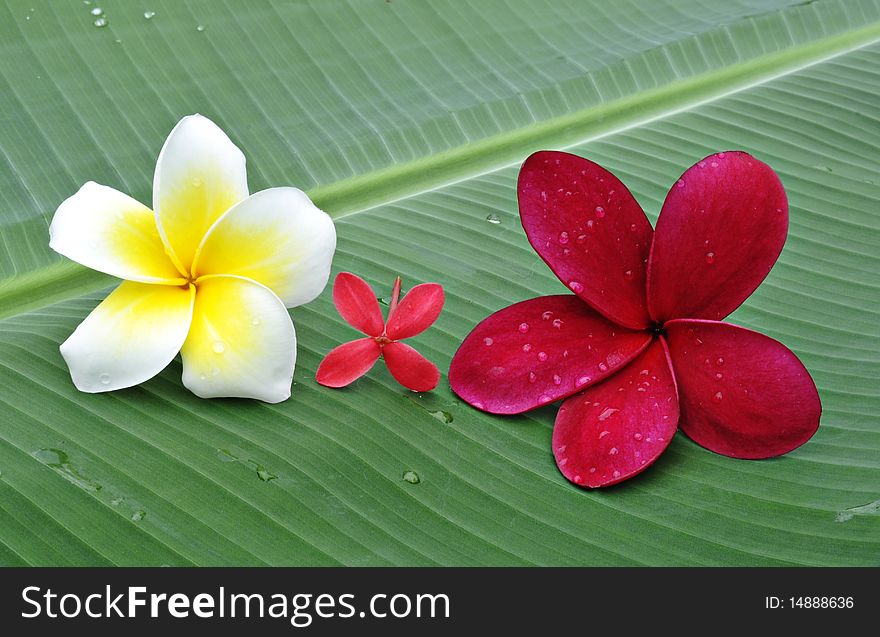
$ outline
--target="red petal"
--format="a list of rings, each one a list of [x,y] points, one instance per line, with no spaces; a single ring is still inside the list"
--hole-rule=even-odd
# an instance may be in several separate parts
[[[695,442],[715,452],[733,457],[753,459],[772,457],[786,453],[806,442],[817,430],[821,409],[820,401],[814,382],[800,360],[782,344],[764,335],[730,324],[711,321],[676,320],[667,324],[667,337],[681,400],[681,429]]]
[[[625,480],[641,472],[654,462],[668,445],[676,431],[679,409],[675,384],[663,338],[655,340],[641,356],[611,378],[565,401],[558,412],[553,432],[552,446],[558,467],[567,479],[578,485],[590,487],[608,486]]]
[[[628,189],[612,174],[595,163],[571,154],[551,151],[542,151],[532,155],[525,161],[519,174],[518,195],[521,221],[532,246],[566,286],[606,317],[627,327],[642,328],[649,324],[645,295],[646,265],[653,233],[649,222]]]
[[[370,336],[378,336],[382,334],[384,329],[384,323],[377,299],[371,287],[360,277],[348,272],[341,272],[336,277],[333,288],[333,297],[334,303],[341,316],[352,326]]]
[[[408,345],[398,342],[393,342],[384,346],[383,353],[389,371],[398,382],[412,391],[423,392],[432,390],[437,386],[439,379],[439,372],[436,366]]]
[[[453,358],[449,373],[450,385],[460,397],[476,408],[493,413],[506,414],[520,413],[568,396],[613,373],[647,347],[651,339],[649,332],[629,330],[613,324],[572,294],[541,297],[512,305],[489,316],[468,335]]]
[[[652,316],[659,321],[680,318],[722,319],[739,306],[761,283],[774,264],[784,244],[788,225],[788,208],[785,192],[777,176],[770,167],[744,152],[727,152],[709,156],[686,171],[668,193],[658,220],[649,262],[648,301]]]
[[[418,334],[425,330],[435,322],[441,311],[444,303],[444,293],[441,285],[434,283],[424,283],[414,287],[406,294],[388,319],[386,332],[389,337],[395,340],[406,339]]]
[[[317,382],[328,387],[344,387],[365,374],[374,364],[380,355],[381,349],[373,338],[363,338],[343,344],[333,349],[323,360],[319,366],[316,375]]]

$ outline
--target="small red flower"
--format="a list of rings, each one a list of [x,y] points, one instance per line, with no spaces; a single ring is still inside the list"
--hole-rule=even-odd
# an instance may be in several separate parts
[[[411,347],[398,341],[420,334],[433,324],[441,312],[444,302],[444,293],[441,284],[427,283],[414,286],[400,301],[401,279],[397,277],[394,284],[387,322],[383,321],[377,298],[365,280],[351,273],[343,272],[334,279],[333,298],[339,314],[350,324],[368,336],[334,348],[322,361],[315,377],[320,384],[330,387],[344,387],[364,375],[380,357],[384,357],[387,367],[397,381],[413,391],[421,392],[433,390],[439,381],[439,372],[436,366]]]
[[[452,361],[449,377],[453,391],[476,408],[496,414],[516,414],[565,397],[557,415],[551,445],[559,469],[567,479],[581,486],[601,487],[627,480],[652,464],[670,442],[678,427],[695,442],[714,452],[738,458],[758,459],[781,455],[805,443],[817,430],[821,407],[815,384],[800,360],[782,344],[762,334],[721,321],[754,291],[775,263],[787,235],[788,208],[783,186],[771,168],[742,151],[713,154],[687,170],[668,192],[655,231],[631,193],[614,175],[591,161],[566,153],[541,151],[528,158],[519,173],[518,193],[521,221],[532,246],[574,295],[545,296],[515,304],[485,318],[464,341]]]

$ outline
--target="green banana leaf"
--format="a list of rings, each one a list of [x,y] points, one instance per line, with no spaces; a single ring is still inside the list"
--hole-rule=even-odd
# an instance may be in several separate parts
[[[880,3],[872,0],[618,0],[611,2],[508,0],[331,0],[308,2],[8,0],[0,12],[0,565],[390,565],[880,565],[880,392],[878,384],[880,305]],[[784,341],[804,362],[816,380],[825,409],[819,431],[809,443],[780,459],[747,462],[713,455],[679,434],[657,464],[636,478],[609,490],[582,491],[557,472],[549,446],[555,405],[518,417],[489,417],[457,400],[444,375],[457,345],[480,319],[512,302],[565,290],[527,244],[517,216],[515,181],[519,162],[539,148],[567,148],[619,174],[654,221],[667,188],[688,165],[719,149],[744,149],[776,168],[790,196],[791,226],[788,242],[769,278],[730,320]],[[144,385],[103,395],[78,393],[57,348],[115,282],[64,260],[48,249],[47,227],[57,205],[88,179],[107,184],[149,204],[155,157],[177,119],[197,111],[215,120],[247,154],[251,191],[284,184],[302,187],[336,220],[339,242],[333,270],[359,273],[384,297],[398,273],[408,286],[434,280],[446,286],[447,305],[434,327],[410,341],[444,372],[437,390],[420,396],[402,389],[381,365],[346,390],[325,389],[313,380],[317,364],[331,348],[356,336],[332,306],[329,289],[310,305],[293,310],[300,345],[292,398],[283,404],[197,399],[182,386],[180,360]]]

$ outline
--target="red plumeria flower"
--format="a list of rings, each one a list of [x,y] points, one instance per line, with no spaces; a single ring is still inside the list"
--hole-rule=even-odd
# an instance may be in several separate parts
[[[317,370],[316,379],[320,384],[330,387],[346,386],[367,373],[381,356],[395,379],[410,390],[421,392],[433,390],[439,381],[439,372],[436,366],[411,347],[399,341],[422,333],[435,322],[444,305],[444,293],[441,284],[427,283],[414,286],[400,301],[401,279],[397,277],[394,284],[387,322],[383,321],[377,298],[365,280],[351,273],[342,272],[334,280],[333,299],[339,313],[347,322],[368,336],[336,347],[324,359]]]
[[[788,210],[784,188],[771,168],[742,151],[713,154],[686,171],[667,194],[655,231],[631,193],[614,175],[591,161],[566,153],[543,151],[528,157],[519,174],[518,193],[521,221],[532,246],[574,295],[545,296],[515,304],[485,318],[464,341],[452,361],[449,377],[453,390],[474,407],[495,414],[517,414],[565,397],[555,422],[551,446],[561,473],[578,486],[599,487],[621,482],[645,470],[667,446],[678,428],[703,447],[728,456],[753,459],[782,455],[806,442],[817,430],[821,407],[815,384],[800,360],[782,344],[762,334],[721,321],[754,291],[775,263],[787,234]]]

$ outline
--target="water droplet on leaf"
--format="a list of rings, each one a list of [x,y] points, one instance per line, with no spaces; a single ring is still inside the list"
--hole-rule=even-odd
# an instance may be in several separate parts
[[[494,224],[496,225],[501,223],[501,218],[498,214],[494,213],[490,213],[490,214],[486,216],[486,222],[487,220],[490,224]]]
[[[108,21],[105,17],[101,17],[96,19],[93,23],[95,27],[100,28],[106,27],[108,25]]]
[[[95,7],[90,10],[90,14],[93,16],[97,17],[102,16],[104,12],[102,8],[98,7]]]
[[[140,521],[144,519],[145,518],[147,514],[144,510],[141,509],[136,511],[131,515],[131,520],[134,521]]]
[[[212,351],[217,354],[223,354],[225,351],[225,346],[223,342],[219,341],[215,341],[212,345]]]
[[[143,13],[144,18],[148,20],[152,19],[156,14],[156,12],[154,11],[150,11],[148,10]]]

